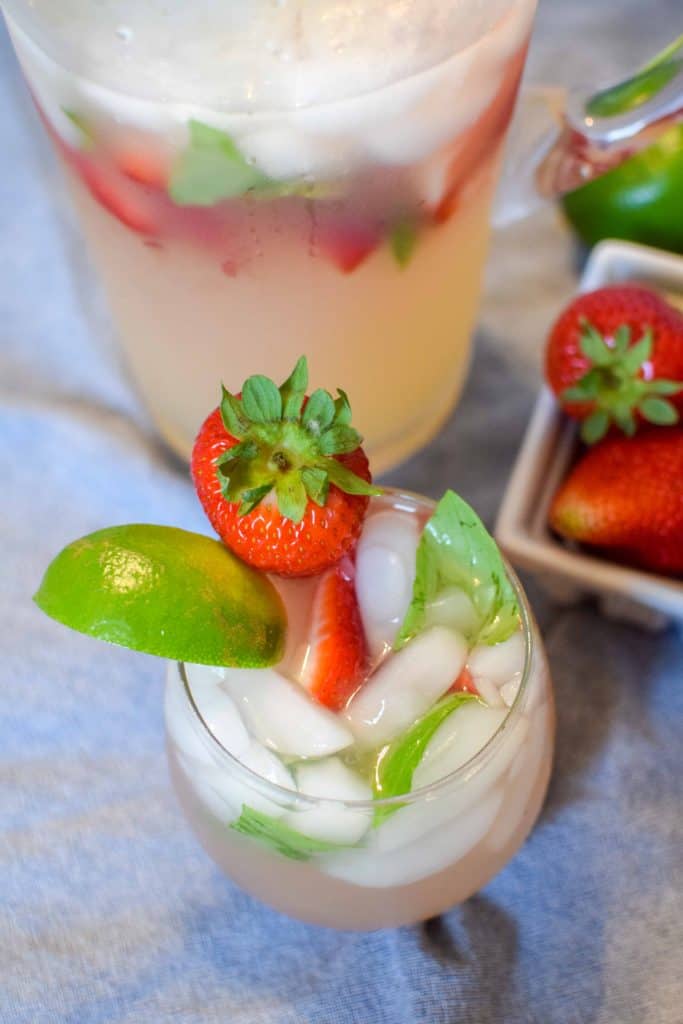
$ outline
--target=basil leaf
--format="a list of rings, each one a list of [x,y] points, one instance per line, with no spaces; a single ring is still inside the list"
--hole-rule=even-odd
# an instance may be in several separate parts
[[[414,226],[406,220],[395,225],[390,234],[390,244],[393,256],[399,267],[404,268],[411,260],[417,240],[417,232]]]
[[[247,161],[231,137],[226,133],[195,120],[189,122],[190,142],[172,168],[169,186],[169,195],[177,205],[211,206],[220,201],[242,195],[269,182],[267,177]]]
[[[413,775],[423,756],[425,749],[443,721],[464,704],[477,699],[473,694],[459,692],[444,697],[404,733],[382,750],[376,763],[373,782],[373,791],[376,799],[399,796],[410,793]],[[400,804],[376,808],[373,821],[375,827],[400,808]]]
[[[425,626],[427,608],[446,587],[455,586],[464,591],[472,602],[479,618],[479,627],[475,635],[467,638],[472,644],[493,644],[505,641],[519,626],[519,609],[515,592],[507,576],[501,554],[495,542],[471,507],[452,491],[447,491],[439,502],[432,516],[425,525],[417,550],[416,569],[412,600],[396,640],[395,648],[400,649]]]
[[[316,839],[305,835],[291,828],[275,818],[254,809],[245,804],[238,819],[230,825],[231,829],[256,840],[273,851],[294,860],[305,861],[315,854],[329,852],[349,847]]]
[[[80,148],[84,150],[91,149],[95,144],[95,138],[91,127],[87,120],[81,115],[69,109],[62,107],[62,111],[78,132]]]

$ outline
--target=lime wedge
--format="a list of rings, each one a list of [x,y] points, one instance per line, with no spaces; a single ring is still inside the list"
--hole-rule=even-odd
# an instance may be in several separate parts
[[[263,667],[278,662],[284,647],[287,620],[282,600],[270,581],[237,559],[223,544],[205,536],[170,527],[138,524],[106,528],[77,540],[60,552],[49,566],[34,599],[43,612],[70,628],[106,641],[169,659],[222,666]]]

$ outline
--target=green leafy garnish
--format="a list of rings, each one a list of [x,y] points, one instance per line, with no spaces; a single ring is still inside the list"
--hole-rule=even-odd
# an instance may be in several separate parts
[[[581,437],[586,444],[593,444],[602,439],[613,424],[629,437],[636,432],[636,413],[650,422],[660,425],[671,425],[678,421],[677,408],[665,397],[683,392],[683,382],[661,378],[647,379],[642,372],[652,358],[654,343],[652,329],[644,326],[642,335],[632,343],[631,328],[626,324],[620,325],[609,340],[584,318],[581,322],[580,350],[589,365],[587,372],[560,395],[562,401],[570,403],[588,403],[594,408],[582,422]]]
[[[263,200],[291,197],[314,200],[338,198],[344,194],[343,186],[334,182],[318,182],[301,179],[278,181],[271,179],[246,158],[229,134],[197,120],[190,120],[189,125],[189,143],[176,161],[171,171],[168,193],[177,205],[212,206],[220,201],[246,195]]]
[[[240,196],[258,187],[270,184],[270,179],[246,160],[229,134],[192,119],[189,124],[190,142],[172,168],[169,186],[169,193],[174,202],[180,205],[211,206],[222,200]]]
[[[417,240],[417,232],[415,226],[408,221],[402,221],[394,226],[390,234],[390,244],[393,255],[397,263],[401,268],[405,267],[409,263],[414,251]]]
[[[73,111],[66,108],[62,108],[63,113],[78,131],[80,148],[83,149],[90,149],[94,145],[95,141],[93,132],[89,124],[83,116]]]
[[[420,762],[428,744],[442,723],[461,706],[477,699],[473,694],[459,692],[444,697],[410,728],[380,752],[375,767],[373,781],[373,791],[376,799],[401,796],[410,792],[414,773]],[[400,808],[401,804],[376,807],[373,822],[375,827]]]
[[[287,826],[278,819],[256,810],[244,804],[239,818],[231,824],[230,828],[261,843],[275,852],[293,860],[306,861],[316,854],[331,852],[349,847],[309,837]]]
[[[412,600],[397,637],[395,648],[399,649],[423,629],[427,615],[427,608],[446,587],[457,586],[469,597],[478,615],[479,625],[476,635],[467,638],[474,644],[494,644],[506,640],[519,627],[519,607],[514,589],[507,576],[501,555],[495,542],[471,507],[452,491],[446,491],[424,528],[418,547]]]
[[[382,492],[338,460],[338,456],[354,452],[362,442],[361,436],[350,424],[351,411],[346,394],[340,390],[336,399],[323,389],[316,389],[305,403],[308,375],[307,360],[302,356],[287,380],[278,388],[273,381],[262,375],[251,376],[243,385],[241,399],[223,388],[221,414],[225,429],[240,442],[217,458],[215,464],[221,492],[227,501],[239,504],[239,515],[249,514],[269,493],[274,490],[280,514],[295,522],[301,522],[309,500],[320,506],[326,505],[330,484],[351,495],[375,495]]]
[[[135,524],[102,529],[68,545],[50,564],[34,599],[43,612],[72,629],[115,644],[176,661],[250,668],[270,666],[280,659],[284,646],[287,622],[283,602],[267,577],[246,565],[219,542],[208,537],[175,528],[145,524]]]

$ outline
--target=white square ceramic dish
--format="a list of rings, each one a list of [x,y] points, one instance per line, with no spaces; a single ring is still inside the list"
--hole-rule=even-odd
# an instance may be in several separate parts
[[[495,535],[502,549],[513,564],[534,574],[555,599],[564,603],[574,603],[588,596],[596,596],[604,614],[634,622],[650,628],[662,628],[673,621],[683,628],[683,582],[615,564],[602,557],[573,549],[550,532],[547,523],[550,502],[572,459],[578,441],[576,425],[562,413],[549,389],[543,388],[539,394],[532,416],[506,488],[495,529]],[[665,293],[674,304],[683,306],[683,258],[635,244],[607,241],[593,249],[578,289],[582,293],[613,282],[634,281],[650,285]]]

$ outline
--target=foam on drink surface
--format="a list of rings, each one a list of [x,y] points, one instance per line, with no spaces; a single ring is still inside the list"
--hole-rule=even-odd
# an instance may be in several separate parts
[[[86,0],[37,0],[29,10],[21,0],[8,0],[8,20],[19,57],[39,102],[60,132],[60,111],[66,108],[162,136],[174,146],[186,143],[188,122],[194,118],[230,133],[242,150],[267,174],[277,178],[297,174],[329,179],[372,164],[410,165],[451,142],[493,101],[509,63],[526,43],[536,0],[458,0],[428,4],[420,0],[356,0],[321,5],[313,0],[253,0],[237,3],[209,0],[199,5],[177,0],[151,0],[143,6],[131,0],[106,0],[96,6]]]
[[[494,28],[510,8],[524,6],[509,0],[455,0],[427,3],[422,0],[347,0],[322,4],[317,0],[204,0],[200,3],[183,0],[104,0],[95,4],[88,0],[34,0],[28,12],[25,3],[9,1],[10,14],[34,36],[37,25],[38,41],[56,55],[60,49],[79,53],[77,70],[99,82],[141,97],[199,103],[222,109],[283,109],[333,101],[374,90],[433,66],[468,47]]]

